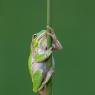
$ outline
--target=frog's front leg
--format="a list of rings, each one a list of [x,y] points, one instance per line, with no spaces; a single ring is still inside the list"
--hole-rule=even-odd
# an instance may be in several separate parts
[[[53,50],[58,50],[62,49],[62,45],[61,44],[58,40],[53,29],[52,28],[48,26],[49,27],[47,27],[49,31],[48,30],[47,34],[52,37],[53,41],[52,47],[53,45]]]
[[[51,47],[44,52],[45,53],[41,53],[37,52],[39,53],[35,55],[35,61],[39,63],[40,62],[42,62],[49,58],[49,57],[52,53],[52,47]]]

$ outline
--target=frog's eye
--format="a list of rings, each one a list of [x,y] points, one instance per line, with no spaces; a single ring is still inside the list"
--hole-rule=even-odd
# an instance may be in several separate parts
[[[36,38],[37,36],[37,34],[35,34],[34,33],[33,38]]]

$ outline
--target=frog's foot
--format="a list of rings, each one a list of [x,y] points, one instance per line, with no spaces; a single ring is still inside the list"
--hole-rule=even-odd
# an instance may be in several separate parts
[[[46,87],[42,87],[44,88],[40,90],[39,93],[41,95],[46,95],[47,92]]]
[[[51,68],[47,73],[45,80],[43,81],[41,87],[37,90],[39,91],[45,87],[45,86],[48,82],[52,76],[54,72],[55,71]]]

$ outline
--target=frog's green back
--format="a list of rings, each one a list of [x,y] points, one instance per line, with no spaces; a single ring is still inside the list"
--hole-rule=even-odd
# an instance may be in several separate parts
[[[32,79],[32,50],[30,48],[30,53],[28,61],[28,65],[29,73]]]
[[[41,30],[40,32],[36,33],[37,35],[38,36],[43,33],[47,31],[45,30]]]

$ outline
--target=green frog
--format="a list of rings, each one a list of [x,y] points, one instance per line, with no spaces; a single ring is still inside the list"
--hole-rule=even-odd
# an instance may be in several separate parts
[[[54,72],[55,65],[53,55],[52,58],[52,62],[50,63],[48,63],[48,61],[53,52],[54,51],[62,49],[62,45],[61,44],[58,40],[53,29],[50,27],[49,27],[45,30],[43,30],[35,34],[33,34],[32,39],[31,45],[29,58],[28,61],[28,67],[30,75],[32,80],[33,86],[33,91],[36,93],[43,89],[51,78],[53,76]],[[51,47],[48,47],[47,41],[49,36],[50,38],[51,36],[52,42],[52,43]]]

